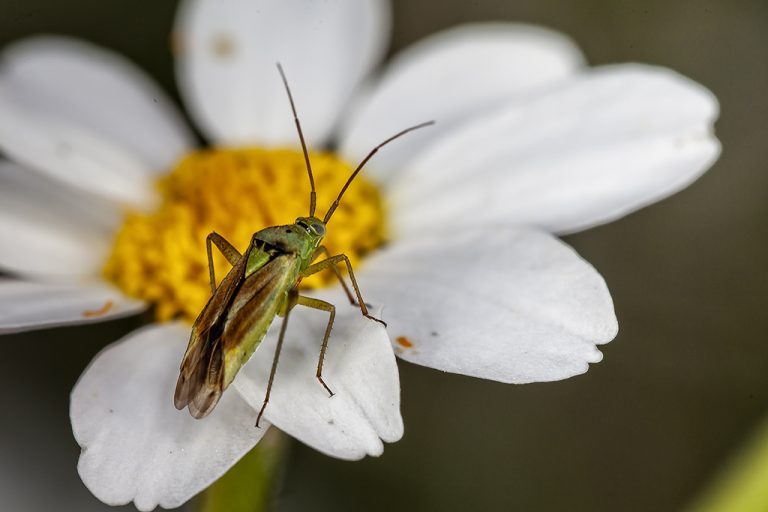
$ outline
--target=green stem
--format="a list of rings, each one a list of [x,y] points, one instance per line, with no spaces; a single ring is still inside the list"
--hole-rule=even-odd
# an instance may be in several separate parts
[[[200,512],[266,512],[271,509],[284,460],[287,454],[289,442],[288,438],[277,429],[271,427],[259,443],[222,477],[208,488],[200,497],[197,508]]]
[[[768,512],[768,420],[757,430],[747,444],[726,467],[717,478],[712,486],[689,508],[689,512]]]

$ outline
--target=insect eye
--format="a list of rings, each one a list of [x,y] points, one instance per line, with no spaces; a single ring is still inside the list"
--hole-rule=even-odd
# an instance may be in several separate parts
[[[325,235],[325,227],[323,224],[319,223],[312,223],[311,227],[314,232],[318,235],[322,236]]]

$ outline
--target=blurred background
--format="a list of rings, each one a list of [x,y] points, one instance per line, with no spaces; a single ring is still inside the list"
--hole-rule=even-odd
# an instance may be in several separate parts
[[[584,375],[563,382],[515,386],[452,375],[400,362],[406,435],[379,458],[356,463],[339,462],[294,442],[277,506],[278,511],[429,510],[520,510],[653,511],[680,510],[695,498],[768,415],[768,41],[768,4],[765,0],[645,1],[577,0],[395,0],[392,52],[440,29],[467,21],[506,20],[536,23],[557,29],[577,40],[591,64],[637,61],[671,67],[714,90],[723,109],[716,129],[725,150],[713,169],[686,191],[617,222],[566,239],[603,274],[612,292],[620,325],[619,337],[604,348],[605,359]],[[79,449],[71,434],[68,416],[68,393],[91,358],[103,347],[139,325],[142,319],[131,318],[103,325],[42,331],[0,338],[0,511],[111,511],[90,495],[75,472]],[[0,0],[0,45],[38,32],[78,35],[129,56],[176,96],[168,38],[176,2],[160,1],[138,5],[134,0]]]

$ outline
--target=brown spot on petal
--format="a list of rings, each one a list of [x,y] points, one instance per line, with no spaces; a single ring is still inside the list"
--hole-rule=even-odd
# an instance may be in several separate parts
[[[100,317],[108,313],[114,306],[114,302],[111,300],[107,300],[99,309],[93,310],[87,310],[83,311],[82,316],[86,318]]]
[[[401,346],[405,348],[412,348],[413,346],[413,342],[406,337],[404,336],[400,336],[396,338],[396,342]]]
[[[230,57],[235,53],[235,43],[230,35],[222,33],[214,36],[211,43],[211,49],[216,56],[223,59]]]

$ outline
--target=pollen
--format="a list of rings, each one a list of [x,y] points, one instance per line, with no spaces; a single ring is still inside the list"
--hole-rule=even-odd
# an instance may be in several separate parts
[[[246,149],[208,149],[189,154],[168,174],[157,182],[162,201],[154,212],[127,212],[123,225],[116,234],[111,253],[104,268],[104,276],[130,296],[151,302],[158,320],[180,319],[194,321],[211,295],[205,239],[213,231],[222,235],[242,253],[247,248],[253,233],[265,227],[293,223],[297,217],[308,215],[310,186],[302,153],[291,149],[274,150],[250,148]],[[345,253],[354,265],[385,241],[385,218],[382,200],[377,187],[359,175],[345,194],[329,225],[323,243],[331,255]],[[330,206],[354,168],[331,153],[314,153],[310,155],[317,191],[317,216],[321,217]],[[312,275],[301,282],[302,288],[316,288],[331,284],[337,279],[332,271]],[[218,283],[226,274],[231,266],[214,246],[214,266]]]

